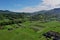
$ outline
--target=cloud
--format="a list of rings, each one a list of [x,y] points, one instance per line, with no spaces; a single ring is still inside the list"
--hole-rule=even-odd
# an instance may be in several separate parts
[[[49,5],[54,8],[55,7],[56,7],[60,6],[60,0],[43,0],[43,3],[41,4]]]
[[[22,12],[33,12],[43,10],[49,10],[55,8],[60,8],[60,0],[42,0],[42,3],[40,3],[34,7],[26,7],[21,10],[17,10],[17,11]]]

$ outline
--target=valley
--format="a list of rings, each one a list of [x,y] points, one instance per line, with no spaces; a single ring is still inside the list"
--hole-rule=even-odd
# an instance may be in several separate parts
[[[56,13],[54,14],[51,13],[51,15],[48,15],[47,12],[42,12],[44,13],[40,12],[36,14],[32,13],[20,13],[7,11],[0,11],[0,40],[46,40],[46,38],[42,35],[45,33],[49,31],[53,31],[58,32],[60,33],[60,20],[58,14],[56,16]],[[49,11],[48,13],[50,13]],[[50,40],[51,40],[51,39],[50,38]]]

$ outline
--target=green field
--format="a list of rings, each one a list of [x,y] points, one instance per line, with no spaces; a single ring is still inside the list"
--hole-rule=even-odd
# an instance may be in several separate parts
[[[46,23],[44,23],[39,21],[32,21],[32,22],[28,21],[27,22],[21,23],[21,26],[19,26],[18,24],[6,25],[6,26],[4,26],[5,29],[2,30],[0,30],[0,40],[46,40],[45,37],[42,34],[48,31],[52,30],[57,32],[60,32],[60,22],[57,21],[50,21],[50,22],[46,22]],[[8,28],[13,28],[13,30],[8,30]],[[16,27],[19,27],[19,28],[16,28]],[[19,23],[20,24],[20,23]]]

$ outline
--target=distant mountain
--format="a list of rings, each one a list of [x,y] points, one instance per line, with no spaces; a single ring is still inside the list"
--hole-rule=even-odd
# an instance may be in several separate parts
[[[33,12],[39,14],[46,13],[50,14],[48,13],[53,14],[60,14],[60,8],[53,8],[55,9],[48,10],[44,10],[36,12]]]
[[[48,10],[44,10],[31,13],[27,13],[21,12],[25,15],[26,15],[30,16],[42,14],[49,15],[56,15],[60,16],[60,8],[53,8],[55,9]],[[18,13],[20,12],[14,12],[7,10],[0,10],[0,13],[9,14],[7,13],[14,14]],[[20,14],[21,14],[22,13],[20,13]]]
[[[0,10],[0,13],[8,13],[13,11],[5,10]]]
[[[0,10],[0,12],[10,12],[12,11],[6,10]]]
[[[32,13],[34,14],[32,19],[35,19],[33,20],[38,19],[40,20],[41,18],[39,17],[43,16],[45,21],[47,19],[52,20],[50,19],[55,20],[55,19],[58,20],[59,19],[60,21],[60,8],[53,8],[55,9],[48,10],[44,10]]]
[[[54,8],[56,9],[49,10],[45,13],[52,14],[60,14],[60,8]]]
[[[46,12],[44,13],[49,16],[54,16],[58,18],[60,18],[60,8],[54,8],[56,9],[49,10]]]
[[[49,10],[44,10],[32,13],[35,15],[40,14],[51,15],[59,15],[60,17],[60,8],[57,8]]]
[[[1,15],[5,17],[6,15],[9,17],[21,18],[25,17],[24,18],[28,17],[26,18],[31,18],[33,20],[42,20],[40,19],[44,20],[42,19],[47,20],[55,20],[59,19],[60,21],[60,8],[53,8],[55,9],[48,10],[44,10],[31,13],[26,13],[24,12],[20,13],[22,12],[18,13],[20,12],[14,12],[7,10],[0,10],[0,15]],[[5,15],[5,16],[4,16],[4,15]]]

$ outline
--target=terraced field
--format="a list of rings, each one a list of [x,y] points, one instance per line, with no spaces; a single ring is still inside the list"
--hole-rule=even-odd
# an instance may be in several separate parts
[[[46,22],[45,23],[38,21],[32,21],[34,22],[27,21],[27,22],[15,24],[2,26],[5,28],[1,30],[0,31],[0,40],[46,40],[46,39],[42,34],[48,31],[53,30],[53,31],[60,32],[60,22],[56,21]],[[12,30],[7,30],[10,28],[12,28]]]

